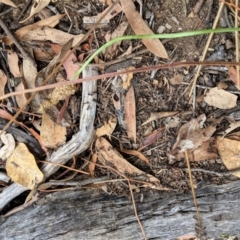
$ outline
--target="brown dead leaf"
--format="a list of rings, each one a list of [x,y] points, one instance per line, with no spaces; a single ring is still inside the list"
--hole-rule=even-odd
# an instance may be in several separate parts
[[[96,161],[97,163],[97,154],[93,154],[90,161],[92,162],[89,164],[89,171],[92,177],[94,176],[95,166]]]
[[[0,0],[0,4],[1,3],[17,8],[17,6],[10,0]]]
[[[202,143],[202,145],[198,147],[199,148],[193,150],[193,159],[192,157],[191,161],[202,161],[206,160],[215,159],[218,157],[218,153],[215,142],[216,142],[216,139],[212,137],[208,140]],[[185,153],[181,152],[182,153],[178,152],[175,156],[175,157],[176,160],[180,160],[184,158],[185,158]]]
[[[131,81],[133,77],[133,73],[127,73],[129,74],[125,74],[121,75],[121,77],[123,81],[122,85],[123,89],[127,89],[131,84]],[[132,70],[136,68],[134,66],[130,66],[125,70]]]
[[[115,169],[121,173],[124,174],[136,176],[145,176],[147,181],[149,181],[150,184],[152,188],[162,189],[163,190],[168,190],[163,188],[162,187],[158,179],[149,174],[147,174],[143,172],[134,166],[130,164],[127,160],[124,159],[120,153],[115,150],[107,140],[102,137],[101,137],[96,140],[96,145],[95,143],[98,159],[103,165],[107,165],[114,166]]]
[[[19,60],[18,56],[16,52],[12,52],[8,51],[7,56],[7,60],[10,71],[14,77],[18,78],[22,76],[21,75],[19,67]]]
[[[142,126],[150,122],[160,118],[170,117],[175,115],[179,113],[177,112],[153,112],[155,113],[151,113],[150,117],[140,126]]]
[[[130,25],[135,33],[135,34],[140,35],[153,34],[152,30],[151,30],[142,18],[140,14],[136,11],[136,8],[133,2],[128,0],[121,0],[121,5]],[[168,56],[167,52],[162,44],[159,39],[146,39],[142,40],[143,43],[147,48],[150,51],[155,55],[162,58],[168,58]]]
[[[236,84],[237,82],[237,78],[236,69],[233,67],[229,67],[228,69],[228,73],[231,80]]]
[[[77,62],[77,58],[75,54],[73,53],[70,54],[70,55],[63,64],[63,66],[67,74],[67,80],[71,80],[76,71],[80,68],[79,67],[76,63]],[[66,53],[67,54],[69,54],[67,53],[71,51],[70,50]]]
[[[134,150],[125,149],[121,148],[120,151],[127,154],[135,156],[142,160],[148,164],[150,164],[148,158],[145,157],[141,152]]]
[[[46,113],[43,113],[42,118],[42,122],[41,133],[40,133],[42,141],[45,146],[49,148],[54,149],[60,146],[66,142],[66,136],[67,132],[66,131],[66,127],[59,125],[54,122],[50,119]]]
[[[236,106],[237,96],[224,90],[220,89],[216,88],[218,87],[213,87],[215,88],[210,89],[205,98],[204,99],[208,105],[216,107],[222,109],[228,109],[232,108]]]
[[[176,141],[172,149],[173,156],[174,155],[175,155],[179,152],[183,152],[187,150],[193,151],[193,150],[198,148],[199,147],[212,136],[216,129],[216,124],[211,125],[205,128],[202,128],[206,118],[205,114],[203,114],[198,117],[199,118],[193,119],[180,127]]]
[[[109,13],[105,15],[105,13],[109,10],[110,6],[103,11],[102,13],[98,14],[97,18],[100,19],[104,14],[105,16],[104,15],[104,20],[110,21],[108,20],[110,20],[114,17],[121,12],[122,12],[122,9],[120,5],[118,4],[117,3]],[[111,3],[110,5],[112,5]]]
[[[107,41],[109,41],[115,38],[123,36],[128,26],[128,22],[122,22],[113,32]],[[118,42],[108,47],[105,51],[105,55],[107,59],[111,59],[112,57],[115,53],[118,47],[121,43],[121,41]]]
[[[21,143],[20,142],[13,152],[11,156],[7,159],[6,164],[6,170],[8,175],[12,180],[13,181],[20,184],[29,189],[32,189],[43,180],[44,175],[43,174],[39,169],[36,163],[34,156],[30,153],[25,144]]]
[[[101,2],[105,4],[110,6],[110,5],[114,4],[112,2],[112,0],[98,0]]]
[[[237,128],[240,127],[240,121],[235,121],[237,122],[231,122],[229,126],[229,128],[227,128],[224,132],[224,136],[225,136],[232,131]]]
[[[234,170],[240,168],[240,161],[239,157],[240,147],[239,141],[227,139],[228,138],[217,137],[217,145],[218,151],[222,161],[228,170]],[[239,178],[240,178],[240,171],[236,173],[233,174],[236,176]]]
[[[227,89],[228,85],[226,82],[222,81],[220,81],[220,82],[217,86],[218,89],[223,89],[223,90]]]
[[[19,61],[18,56],[16,52],[8,52],[7,59],[10,71],[12,73],[15,78],[21,78],[22,75],[21,75],[18,63]],[[26,98],[25,94],[19,94],[17,95],[16,96],[16,100],[18,104],[19,107],[21,108],[25,106],[27,102],[27,98]],[[22,78],[20,82],[16,87],[15,85],[15,92],[21,91],[26,89],[25,88],[23,82]]]
[[[27,41],[37,40],[40,41],[51,41],[52,43],[56,43],[60,45],[64,45],[67,42],[72,38],[73,38],[73,41],[72,46],[76,45],[84,36],[84,34],[74,35],[52,28],[46,26],[44,27],[40,27],[31,31],[30,31],[22,37],[22,40]]]
[[[104,125],[96,130],[96,136],[99,137],[106,135],[110,138],[115,128],[117,123],[117,119],[114,117],[110,117],[108,121],[109,122],[104,122]]]
[[[182,83],[183,81],[183,75],[181,74],[175,74],[169,81],[171,85],[178,85]]]
[[[35,79],[37,75],[37,66],[30,60],[28,59],[30,58],[24,58],[23,61],[23,76],[25,80],[26,85],[28,89],[32,89],[35,88]]]
[[[1,69],[0,72],[0,96],[3,96],[5,93],[5,88],[7,81],[7,77],[3,71]]]
[[[34,15],[39,12],[44,8],[49,5],[49,4],[51,0],[34,0],[34,2],[31,9],[29,17],[28,17],[24,20],[19,23],[22,23],[28,20]]]
[[[124,100],[124,105],[125,119],[125,123],[128,137],[131,139],[133,139],[133,142],[136,143],[136,106],[135,101],[134,88],[131,86],[128,91]]]

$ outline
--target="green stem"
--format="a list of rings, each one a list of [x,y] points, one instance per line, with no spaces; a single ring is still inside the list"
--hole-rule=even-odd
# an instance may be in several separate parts
[[[106,43],[94,52],[75,73],[72,80],[77,79],[80,74],[94,58],[96,56],[109,47],[117,42],[125,40],[144,39],[157,39],[155,38],[162,39],[171,39],[198,35],[214,33],[224,33],[229,32],[240,31],[240,28],[221,28],[217,29],[210,29],[200,30],[185,32],[174,33],[162,34],[142,35],[133,35],[123,36],[113,39]]]

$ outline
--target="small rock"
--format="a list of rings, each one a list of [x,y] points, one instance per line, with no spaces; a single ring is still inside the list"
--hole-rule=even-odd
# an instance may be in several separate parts
[[[165,26],[167,29],[171,29],[173,27],[171,25],[167,23]]]
[[[166,29],[166,27],[164,26],[160,26],[157,31],[159,34],[163,33]]]

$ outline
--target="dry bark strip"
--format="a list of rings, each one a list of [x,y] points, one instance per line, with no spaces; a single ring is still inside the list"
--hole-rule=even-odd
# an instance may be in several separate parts
[[[65,164],[68,160],[84,151],[89,148],[95,133],[94,128],[94,122],[96,110],[97,90],[97,81],[90,82],[83,82],[82,93],[81,116],[79,128],[79,132],[77,134],[73,135],[72,139],[52,153],[46,160],[52,162],[56,163]],[[28,189],[16,183],[13,183],[8,187],[4,189],[0,195],[0,212],[9,202],[20,194]],[[43,171],[45,179],[49,177],[59,169],[59,166],[51,164],[45,164],[41,170]],[[98,73],[95,67],[87,67],[83,73],[83,78],[91,76],[98,75]]]

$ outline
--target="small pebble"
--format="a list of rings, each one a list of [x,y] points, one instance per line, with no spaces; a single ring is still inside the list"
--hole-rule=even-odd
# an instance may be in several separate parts
[[[163,33],[166,29],[166,27],[164,26],[160,26],[157,31],[159,34]]]

